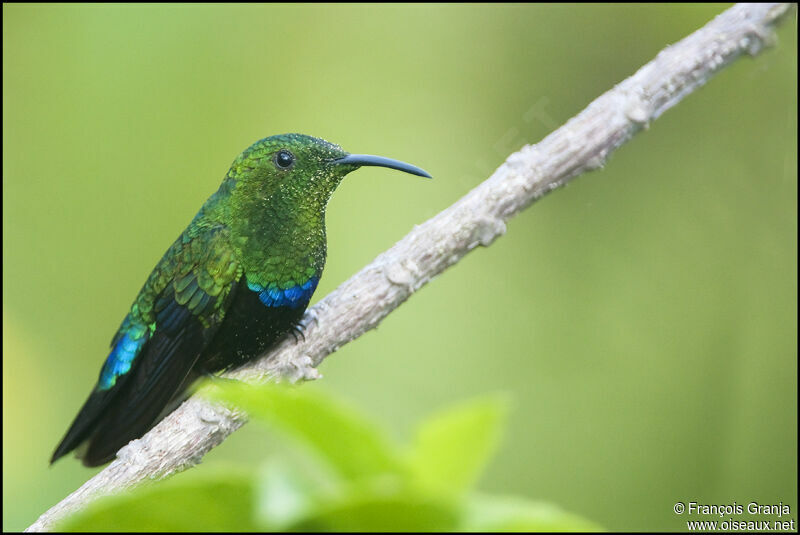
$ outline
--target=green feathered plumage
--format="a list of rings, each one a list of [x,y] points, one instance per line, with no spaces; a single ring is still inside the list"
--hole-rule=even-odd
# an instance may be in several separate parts
[[[200,376],[233,367],[261,354],[298,323],[318,283],[326,258],[325,209],[329,198],[345,175],[363,165],[379,165],[429,177],[424,171],[404,163],[373,156],[350,155],[337,146],[321,139],[298,134],[287,134],[260,139],[236,158],[217,192],[212,195],[152,271],[111,343],[111,351],[101,370],[97,384],[54,453],[51,462],[86,442],[86,448],[81,453],[85,465],[92,466],[110,461],[121,446],[144,433],[185,394],[187,387]]]

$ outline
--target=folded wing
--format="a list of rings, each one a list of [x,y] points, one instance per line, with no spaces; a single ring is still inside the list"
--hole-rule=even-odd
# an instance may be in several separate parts
[[[143,434],[156,423],[163,410],[187,388],[193,378],[192,369],[222,323],[242,273],[229,242],[227,229],[223,227],[207,228],[191,226],[170,248],[151,274],[113,340],[110,353],[102,369],[96,386],[53,455],[52,462],[87,441],[87,448],[81,453],[85,466],[96,466],[112,460],[119,448]]]

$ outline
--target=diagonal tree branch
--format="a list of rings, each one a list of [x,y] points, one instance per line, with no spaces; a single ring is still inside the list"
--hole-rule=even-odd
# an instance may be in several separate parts
[[[305,313],[305,338],[298,342],[290,336],[259,360],[225,376],[252,382],[285,379],[292,381],[314,379],[320,376],[314,367],[335,350],[376,326],[413,293],[479,245],[487,246],[506,231],[505,222],[538,199],[582,173],[601,167],[616,148],[710,79],[717,72],[743,54],[755,55],[773,42],[772,28],[790,12],[791,4],[737,4],[685,39],[665,49],[630,77],[595,100],[586,109],[537,144],[526,146],[508,157],[492,176],[445,210],[414,229],[409,234]],[[187,401],[144,436],[121,449],[115,461],[43,515],[26,531],[44,531],[99,497],[139,485],[144,481],[161,479],[199,463],[203,456],[246,422],[246,415],[195,396]]]

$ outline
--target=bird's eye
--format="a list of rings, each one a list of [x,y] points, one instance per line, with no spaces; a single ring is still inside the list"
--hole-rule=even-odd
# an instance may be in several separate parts
[[[291,167],[295,163],[295,159],[292,153],[287,150],[283,149],[275,153],[274,161],[275,165],[280,169],[286,170]]]

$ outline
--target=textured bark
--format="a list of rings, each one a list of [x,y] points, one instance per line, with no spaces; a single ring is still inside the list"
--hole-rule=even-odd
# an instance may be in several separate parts
[[[636,73],[592,102],[586,109],[537,144],[528,145],[512,155],[486,180],[458,201],[418,227],[306,312],[304,338],[287,337],[270,354],[226,376],[251,382],[285,379],[293,381],[318,378],[316,367],[325,357],[379,324],[392,311],[417,290],[480,244],[486,247],[506,231],[506,221],[538,199],[578,175],[602,167],[609,155],[637,132],[709,80],[711,76],[743,54],[754,55],[773,42],[772,28],[790,12],[791,4],[738,4],[678,43],[666,48]],[[195,465],[209,451],[246,422],[246,414],[218,406],[196,396],[188,400],[144,436],[121,449],[116,460],[32,524],[27,531],[49,530],[61,519],[101,496],[136,486],[146,480],[160,479]]]

